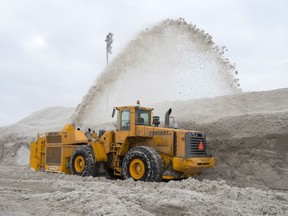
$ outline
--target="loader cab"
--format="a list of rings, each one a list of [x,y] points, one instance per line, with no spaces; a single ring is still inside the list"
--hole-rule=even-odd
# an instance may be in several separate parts
[[[137,106],[127,106],[123,107],[116,107],[113,109],[112,118],[115,114],[115,113],[117,109],[117,118],[116,131],[129,131],[133,132],[135,130],[135,126],[141,125],[142,126],[151,126],[152,124],[152,108],[148,108]]]

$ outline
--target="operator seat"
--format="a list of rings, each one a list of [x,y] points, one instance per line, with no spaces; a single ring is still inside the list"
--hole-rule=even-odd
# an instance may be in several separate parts
[[[144,118],[140,118],[142,117],[138,118],[138,125],[144,125]]]

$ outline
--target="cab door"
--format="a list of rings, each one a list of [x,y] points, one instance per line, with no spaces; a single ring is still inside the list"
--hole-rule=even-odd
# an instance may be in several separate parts
[[[119,109],[117,118],[116,135],[116,143],[123,144],[121,143],[125,143],[126,138],[131,134],[131,126],[132,128],[131,119],[131,110],[127,109],[128,110],[120,110]]]

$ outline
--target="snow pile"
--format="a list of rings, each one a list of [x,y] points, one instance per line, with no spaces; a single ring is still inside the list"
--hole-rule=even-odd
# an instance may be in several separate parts
[[[30,149],[29,151],[31,141],[36,139],[37,133],[43,134],[50,131],[57,131],[61,129],[67,122],[69,118],[72,114],[74,110],[73,108],[57,107],[49,107],[42,110],[36,112],[27,117],[13,125],[2,127],[0,129],[0,162],[7,164],[15,164],[24,165],[29,163]]]
[[[191,101],[179,102],[175,108],[174,114],[178,120],[180,128],[204,130],[208,138],[208,146],[210,151],[217,159],[217,164],[215,169],[206,170],[198,177],[213,179],[221,178],[234,185],[241,186],[267,187],[273,189],[288,189],[288,93],[288,89],[281,89],[277,90],[264,92],[243,93],[236,95],[196,101]]]
[[[114,106],[129,105],[135,104],[138,98],[143,104],[148,105],[165,101],[185,100],[219,96],[239,92],[235,68],[223,55],[225,47],[220,48],[215,46],[210,35],[181,19],[182,20],[167,20],[154,27],[139,34],[136,40],[132,41],[126,48],[108,67],[98,78],[95,84],[91,88],[78,107],[71,120],[77,126],[93,125],[111,120],[111,111]]]
[[[225,215],[230,216],[245,215],[249,216],[260,215],[288,215],[288,194],[283,192],[268,191],[258,190],[254,188],[240,188],[228,186],[223,180],[216,181],[204,180],[202,182],[192,178],[181,181],[173,181],[157,183],[136,182],[132,180],[110,180],[103,178],[81,177],[68,175],[38,172],[34,172],[25,168],[0,166],[0,174],[2,178],[0,180],[0,204],[1,202],[0,214],[7,215],[34,215],[40,212],[44,215],[119,215],[127,216],[133,215],[165,215],[169,216],[182,215]]]

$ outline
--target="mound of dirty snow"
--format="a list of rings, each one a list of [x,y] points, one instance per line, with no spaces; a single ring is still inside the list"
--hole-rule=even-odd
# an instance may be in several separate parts
[[[288,189],[288,93],[288,89],[273,90],[275,91],[245,93],[210,99],[203,99],[195,102],[191,101],[179,102],[174,110],[174,115],[179,122],[180,127],[188,129],[195,129],[205,131],[208,138],[208,146],[210,151],[217,159],[217,163],[215,168],[203,172],[199,177],[213,179],[221,178],[234,185],[245,186],[266,187],[276,189]]]

